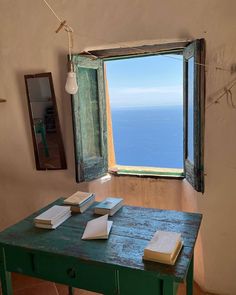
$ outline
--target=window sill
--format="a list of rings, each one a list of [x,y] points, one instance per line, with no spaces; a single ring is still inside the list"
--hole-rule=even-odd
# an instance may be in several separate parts
[[[109,173],[116,176],[130,176],[143,177],[162,178],[166,178],[183,179],[184,177],[184,173],[183,169],[161,168],[148,167],[128,166],[117,165],[114,167],[109,168]]]

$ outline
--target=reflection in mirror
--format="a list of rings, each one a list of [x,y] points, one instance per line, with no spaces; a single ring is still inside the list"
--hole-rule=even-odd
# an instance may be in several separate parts
[[[30,119],[33,138],[36,166],[38,170],[55,169],[66,169],[66,163],[64,150],[58,117],[56,102],[53,85],[51,73],[42,73],[44,74],[29,75],[25,75],[25,81],[27,94]]]

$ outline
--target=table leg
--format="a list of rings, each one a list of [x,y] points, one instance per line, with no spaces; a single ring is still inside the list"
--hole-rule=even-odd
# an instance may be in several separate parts
[[[12,290],[11,277],[11,273],[6,271],[6,266],[5,253],[4,248],[0,248],[0,276],[1,280],[2,294],[5,295],[11,295],[13,294]]]
[[[69,295],[73,295],[74,293],[74,288],[70,286],[68,287]]]
[[[163,295],[175,295],[175,283],[172,279],[166,278],[165,280],[164,278],[163,285]]]
[[[186,282],[186,294],[189,295],[193,295],[193,274],[194,270],[193,272],[194,266],[194,255],[193,255],[190,263],[187,275]]]

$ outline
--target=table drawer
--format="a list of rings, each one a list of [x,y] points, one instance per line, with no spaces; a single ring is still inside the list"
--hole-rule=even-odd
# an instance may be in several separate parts
[[[119,278],[119,294],[122,295],[142,295],[146,294],[151,295],[162,295],[162,280],[158,278],[158,277],[147,272],[148,273],[132,270],[132,271],[123,269],[125,270],[119,270],[118,276]]]
[[[34,260],[34,254],[28,251],[15,247],[9,246],[4,249],[6,258],[6,267],[7,271],[21,273],[27,275],[34,276],[35,271]]]
[[[117,291],[116,277],[115,270],[110,267],[105,267],[101,265],[87,262],[80,261],[74,258],[54,255],[41,254],[36,256],[35,262],[36,266],[36,273],[40,274],[40,277],[43,278],[60,283],[83,289],[100,293],[117,294],[116,289]]]
[[[49,254],[43,254],[29,251],[19,248],[10,246],[6,248],[5,251],[7,265],[7,270],[11,272],[16,272],[63,284],[105,294],[117,294],[116,271],[111,267],[107,266],[107,267],[97,264],[87,262],[83,262],[71,257]]]

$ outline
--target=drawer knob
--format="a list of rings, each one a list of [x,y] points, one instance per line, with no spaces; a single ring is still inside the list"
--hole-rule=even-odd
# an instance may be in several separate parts
[[[69,268],[67,271],[67,275],[71,278],[75,278],[76,276],[76,272],[74,268]]]

